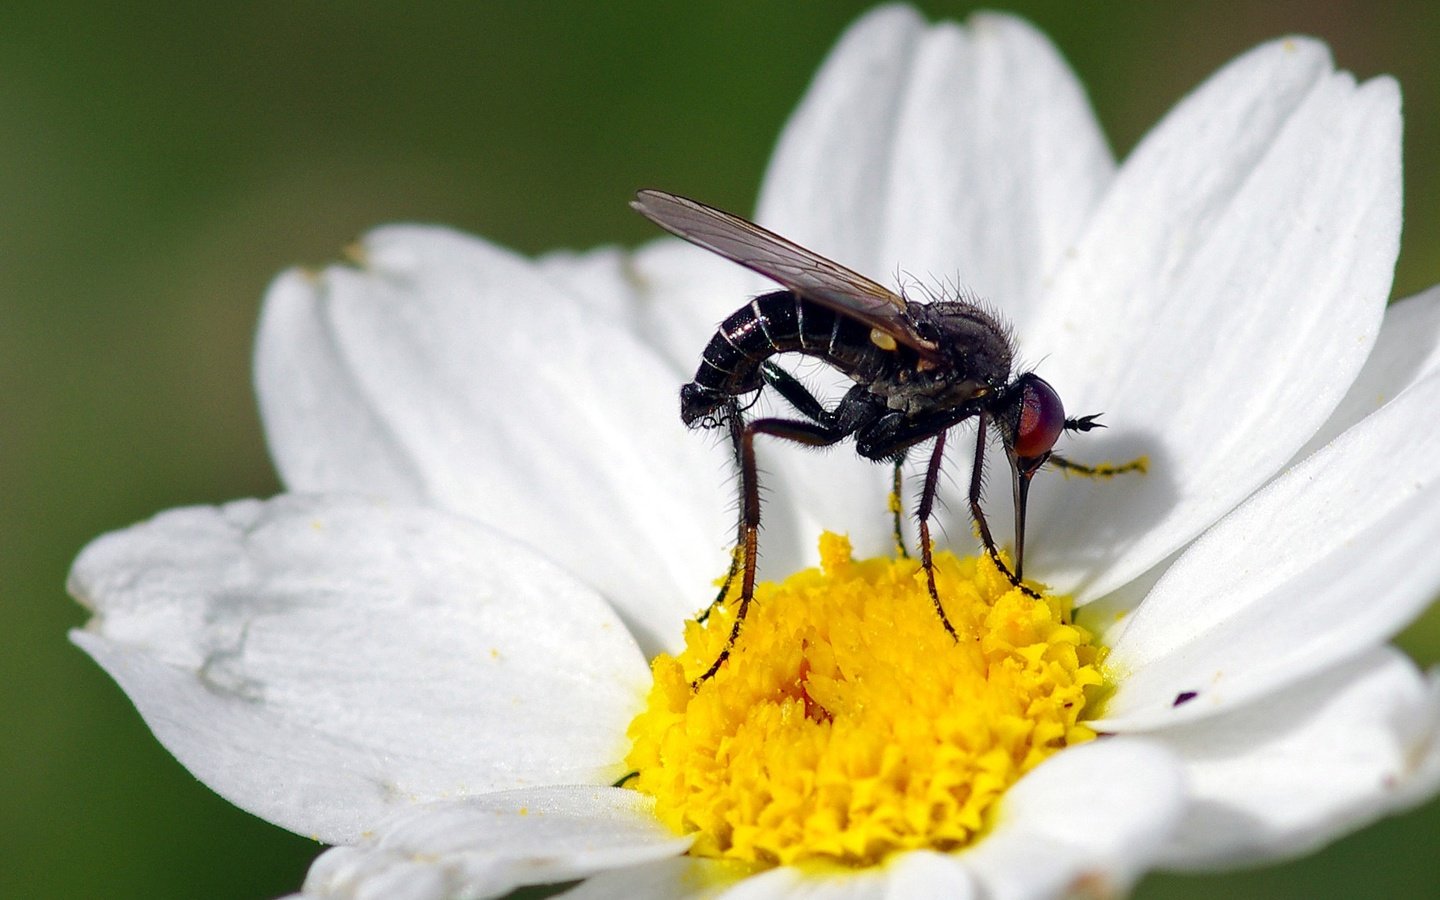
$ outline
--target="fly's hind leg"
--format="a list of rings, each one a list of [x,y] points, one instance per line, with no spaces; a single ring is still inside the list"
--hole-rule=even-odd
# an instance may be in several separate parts
[[[724,646],[711,666],[691,684],[694,689],[713,676],[729,658],[737,641],[754,595],[760,515],[760,504],[754,441],[756,434],[765,434],[813,447],[828,446],[844,439],[851,432],[825,425],[791,419],[765,418],[750,422],[740,429],[739,448],[741,499],[741,513],[738,557],[741,586],[739,602],[731,629]]]
[[[704,623],[715,609],[723,605],[733,586],[736,576],[740,573],[744,560],[745,523],[744,506],[744,487],[742,479],[737,514],[737,537],[731,553],[731,561],[718,593],[705,610],[696,617],[697,623]],[[744,428],[743,415],[737,399],[732,397],[725,405],[723,415],[729,434],[733,454],[738,472],[743,464],[741,451],[742,435]]]
[[[831,414],[807,388],[784,369],[769,359],[760,365],[760,373],[765,384],[774,388],[803,415],[827,428],[834,426]],[[695,620],[703,624],[716,608],[723,605],[745,563],[745,492],[743,478],[740,491],[737,536],[728,570],[717,595],[708,607]],[[732,397],[725,407],[724,418],[729,428],[731,444],[737,470],[743,472],[742,434],[744,425],[738,400]]]
[[[714,609],[727,599],[738,575],[740,582],[740,596],[735,618],[725,645],[715,661],[691,686],[696,688],[715,674],[730,656],[754,595],[760,513],[758,478],[753,444],[755,435],[765,434],[812,447],[830,446],[851,435],[867,415],[867,407],[848,394],[833,411],[827,410],[800,382],[779,366],[767,360],[760,367],[762,379],[809,420],[766,418],[744,423],[738,403],[732,398],[727,405],[726,412],[739,473],[740,511],[736,547],[729,570],[716,599],[697,620],[704,621]]]

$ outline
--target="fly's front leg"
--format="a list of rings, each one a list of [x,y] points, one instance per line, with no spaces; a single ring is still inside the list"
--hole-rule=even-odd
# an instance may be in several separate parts
[[[994,564],[1006,577],[1012,585],[1034,599],[1041,599],[1039,594],[1023,584],[1015,574],[1006,566],[1001,557],[997,546],[990,532],[981,502],[981,497],[983,490],[983,470],[988,416],[982,414],[977,419],[977,439],[975,456],[968,499],[972,516],[986,551]]]

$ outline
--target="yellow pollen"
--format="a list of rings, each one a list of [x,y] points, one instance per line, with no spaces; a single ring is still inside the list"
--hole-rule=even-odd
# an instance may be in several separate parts
[[[1101,647],[1070,621],[1064,598],[1033,599],[1014,588],[987,558],[959,559],[946,552],[935,555],[937,589],[961,641],[948,636],[932,606],[923,573],[912,559],[852,561],[848,539],[827,532],[820,539],[822,567],[797,573],[779,584],[760,584],[729,661],[695,690],[690,685],[718,656],[732,627],[734,606],[717,608],[704,624],[687,623],[686,648],[677,658],[662,654],[651,664],[654,681],[645,710],[630,724],[628,766],[638,774],[625,784],[655,797],[658,816],[677,833],[696,835],[690,853],[767,865],[805,863],[873,866],[895,851],[926,848],[944,851],[963,847],[982,833],[1007,788],[1054,752],[1095,736],[1080,720],[1089,695],[1102,689]]]

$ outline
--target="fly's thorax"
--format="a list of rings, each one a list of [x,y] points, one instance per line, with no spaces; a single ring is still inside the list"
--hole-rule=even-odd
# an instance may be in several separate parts
[[[921,355],[903,347],[889,357],[891,364],[882,375],[870,382],[870,391],[884,399],[888,408],[911,415],[957,406],[984,394],[1001,390],[1008,381],[1013,353],[1010,335],[1000,321],[976,305],[962,301],[942,301],[929,304],[912,304],[910,312],[917,330],[939,348],[936,355]]]
[[[949,369],[951,379],[957,382],[972,381],[991,387],[1005,384],[1009,378],[1014,356],[1013,342],[1008,329],[1003,322],[976,304],[959,300],[937,302],[913,308],[913,314],[920,332],[938,345],[943,359],[933,362],[939,369]]]

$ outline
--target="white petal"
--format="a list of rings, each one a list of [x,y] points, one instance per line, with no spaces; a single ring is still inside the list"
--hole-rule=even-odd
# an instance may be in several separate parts
[[[954,855],[923,851],[905,854],[888,863],[885,868],[887,883],[884,897],[888,900],[922,900],[929,898],[936,900],[959,900],[979,896],[978,888],[967,869]]]
[[[504,792],[426,805],[394,816],[356,846],[332,849],[316,860],[305,882],[304,897],[358,900],[449,900],[501,896],[520,886],[564,882],[609,870],[682,854],[691,841],[671,835],[654,817],[650,800],[633,791],[617,788],[554,787]]]
[[[821,900],[877,900],[884,896],[885,878],[877,869],[864,869],[852,872],[821,871],[817,872],[804,871],[793,867],[783,867],[760,872],[719,895],[724,900]]]
[[[744,867],[703,860],[668,860],[630,870],[612,871],[597,876],[564,897],[576,900],[597,900],[720,896],[728,900],[766,900],[770,898],[809,898],[813,900],[923,900],[927,898],[958,900],[978,896],[973,879],[955,855],[930,852],[910,852],[894,857],[879,868],[850,871],[813,871],[790,867],[771,869],[746,878]]]
[[[830,453],[770,440],[757,448],[766,523],[762,535],[762,570],[781,577],[803,567],[818,564],[818,535],[824,530],[845,534],[851,541],[856,559],[892,554],[894,546],[892,517],[887,505],[893,477],[890,465],[873,463],[857,455],[852,444],[846,443]],[[913,513],[911,490],[906,491],[907,512]],[[906,483],[912,487],[919,483],[912,479]]]
[[[747,879],[720,895],[726,900],[792,900],[799,897],[808,900],[922,900],[926,898],[961,900],[978,896],[973,879],[954,855],[929,852],[910,852],[895,857],[879,867],[848,871],[821,870],[813,871],[791,867],[772,869]]]
[[[954,855],[929,852],[913,852],[899,855],[878,869],[835,872],[816,872],[793,868],[770,869],[746,878],[744,867],[712,860],[686,858],[665,860],[627,870],[614,870],[597,875],[563,896],[570,900],[662,900],[724,896],[725,900],[758,900],[762,898],[810,898],[814,900],[851,900],[858,897],[891,900],[924,900],[928,898],[959,900],[976,896],[973,880]]]
[[[1253,863],[1306,853],[1341,835],[1433,793],[1440,777],[1440,702],[1410,660],[1392,648],[1382,648],[1313,680],[1220,717],[1156,732],[1185,764],[1191,807],[1165,854],[1166,867],[1195,868]]]
[[[631,271],[631,252],[614,246],[602,246],[585,251],[555,250],[535,258],[534,263],[540,275],[560,287],[567,296],[584,302],[587,307],[601,318],[622,325],[629,325],[636,312],[641,291]]]
[[[1027,555],[1035,575],[1085,601],[1112,591],[1183,545],[1270,477],[1329,416],[1363,364],[1378,331],[1398,246],[1400,219],[1400,117],[1397,85],[1382,77],[1357,88],[1348,73],[1334,73],[1325,47],[1302,38],[1264,45],[1221,70],[1159,125],[1126,162],[1067,265],[1061,268],[1044,314],[1023,338],[1023,350],[1057,388],[1073,415],[1105,411],[1108,430],[1074,437],[1059,449],[1079,461],[1150,456],[1150,475],[1090,483],[1051,477],[1036,485]]]
[[[680,898],[709,898],[717,895],[745,874],[733,865],[719,860],[682,856],[668,858],[632,867],[607,870],[591,877],[563,895],[568,900],[676,900]]]
[[[628,256],[609,247],[583,254],[553,253],[538,261],[545,274],[581,294],[607,316],[625,325],[672,364],[675,374],[668,380],[675,401],[680,385],[693,379],[704,349],[720,321],[757,294],[775,288],[774,284],[727,260],[674,238],[652,241]],[[801,510],[806,502],[787,490],[796,467],[803,472],[817,457],[792,445],[781,446],[764,439],[757,450],[762,463],[764,492],[779,495],[764,505],[765,536],[762,542],[761,577],[783,578],[812,561],[819,528],[847,528],[845,516],[825,516],[828,507]],[[737,477],[727,431],[721,429],[689,433],[697,454],[705,453],[706,463],[694,467],[690,477],[718,493],[727,524],[712,535],[712,547],[725,548],[734,544]],[[864,464],[848,452],[833,454],[851,464],[836,475],[838,481],[865,483],[852,473]],[[714,593],[708,588],[689,597],[686,615],[707,602]],[[875,506],[865,512],[883,511],[883,494]],[[702,574],[719,576],[724,568],[711,568]],[[885,480],[882,472],[874,482],[876,489]],[[671,402],[677,423],[679,402]],[[778,414],[793,415],[793,410],[784,407]]]
[[[117,679],[161,742],[200,779],[235,804],[286,828],[332,843],[351,841],[389,809],[422,801],[531,784],[610,782],[620,773],[624,727],[641,706],[648,678],[644,658],[613,612],[593,592],[523,547],[473,523],[439,512],[349,500],[291,497],[176,510],[91,543],[75,563],[69,588],[96,616],[72,638]]]
[[[719,322],[754,295],[775,288],[773,283],[727,260],[678,239],[665,237],[650,242],[631,253],[613,248],[602,248],[585,253],[555,252],[536,260],[545,277],[563,285],[567,292],[586,299],[590,307],[609,320],[625,326],[672,364],[677,375],[672,384],[677,395],[679,384],[690,379],[697,368],[702,351]]]
[[[775,288],[773,284],[733,263],[681,241],[667,238],[651,242],[628,257],[608,248],[585,254],[555,253],[539,260],[545,274],[587,294],[594,305],[625,324],[672,362],[677,374],[670,382],[675,389],[693,377],[703,351],[719,321],[759,293]],[[763,506],[760,577],[779,579],[817,561],[816,538],[822,529],[848,531],[861,557],[888,552],[893,544],[886,507],[887,470],[857,457],[849,448],[827,455],[766,438],[757,443]],[[709,456],[709,465],[693,474],[707,479],[723,493],[725,513],[733,516],[738,483],[727,431],[692,432],[690,439]],[[751,418],[769,415],[794,416],[793,408],[777,403],[767,391],[750,411]],[[734,525],[714,536],[714,546],[726,546],[734,542]],[[820,365],[802,365],[805,380],[816,390]],[[701,606],[704,593],[691,599],[691,607]],[[834,484],[852,485],[854,490],[834,491]]]
[[[927,285],[951,284],[990,299],[1014,320],[1024,324],[1040,297],[1044,276],[1059,260],[1109,183],[1115,166],[1080,85],[1046,37],[1018,17],[979,14],[964,28],[950,22],[929,26],[911,9],[890,5],[862,18],[841,38],[785,130],[766,177],[760,210],[762,224],[866,274],[888,281],[900,270]]]
[[[1440,531],[1440,430],[1416,424],[1431,421],[1440,404],[1440,372],[1435,372],[1312,456],[1279,477],[1195,542],[1160,580],[1113,644],[1108,665],[1122,676],[1099,729],[1133,730],[1212,714],[1364,652],[1395,634],[1431,602],[1440,583],[1440,555],[1433,550]],[[1176,706],[1174,701],[1181,692],[1197,692],[1195,699]]]
[[[1083,895],[1120,896],[1151,863],[1182,813],[1183,785],[1175,758],[1158,746],[1130,739],[1114,738],[1062,751],[1021,780],[1005,796],[1000,816],[991,834],[961,857],[981,884],[983,896],[995,900]]]
[[[730,516],[712,455],[678,420],[675,371],[626,331],[595,315],[529,263],[490,245],[441,230],[397,227],[374,232],[365,241],[363,271],[334,266],[317,277],[291,273],[278,279],[267,298],[257,349],[257,385],[272,450],[287,485],[301,491],[353,491],[433,504],[472,516],[540,549],[606,593],[648,651],[675,645],[680,617],[703,604],[711,576],[724,571]]]
[[[1400,784],[1388,786],[1395,794],[1388,807],[1392,811],[1413,807],[1429,801],[1440,791],[1440,665],[1426,671],[1427,707],[1428,715],[1400,723],[1400,731],[1414,752],[1407,758],[1409,779]]]
[[[1387,310],[1378,339],[1365,365],[1338,407],[1324,425],[1296,455],[1296,460],[1302,459],[1375,411],[1406,388],[1440,367],[1440,285],[1391,305]]]
[[[781,136],[765,177],[756,217],[761,224],[813,250],[872,277],[888,277],[893,263],[882,265],[880,255],[890,223],[884,220],[889,182],[888,163],[895,137],[895,123],[910,75],[909,67],[926,30],[922,17],[912,8],[892,4],[875,10],[852,25],[833,48]]]

